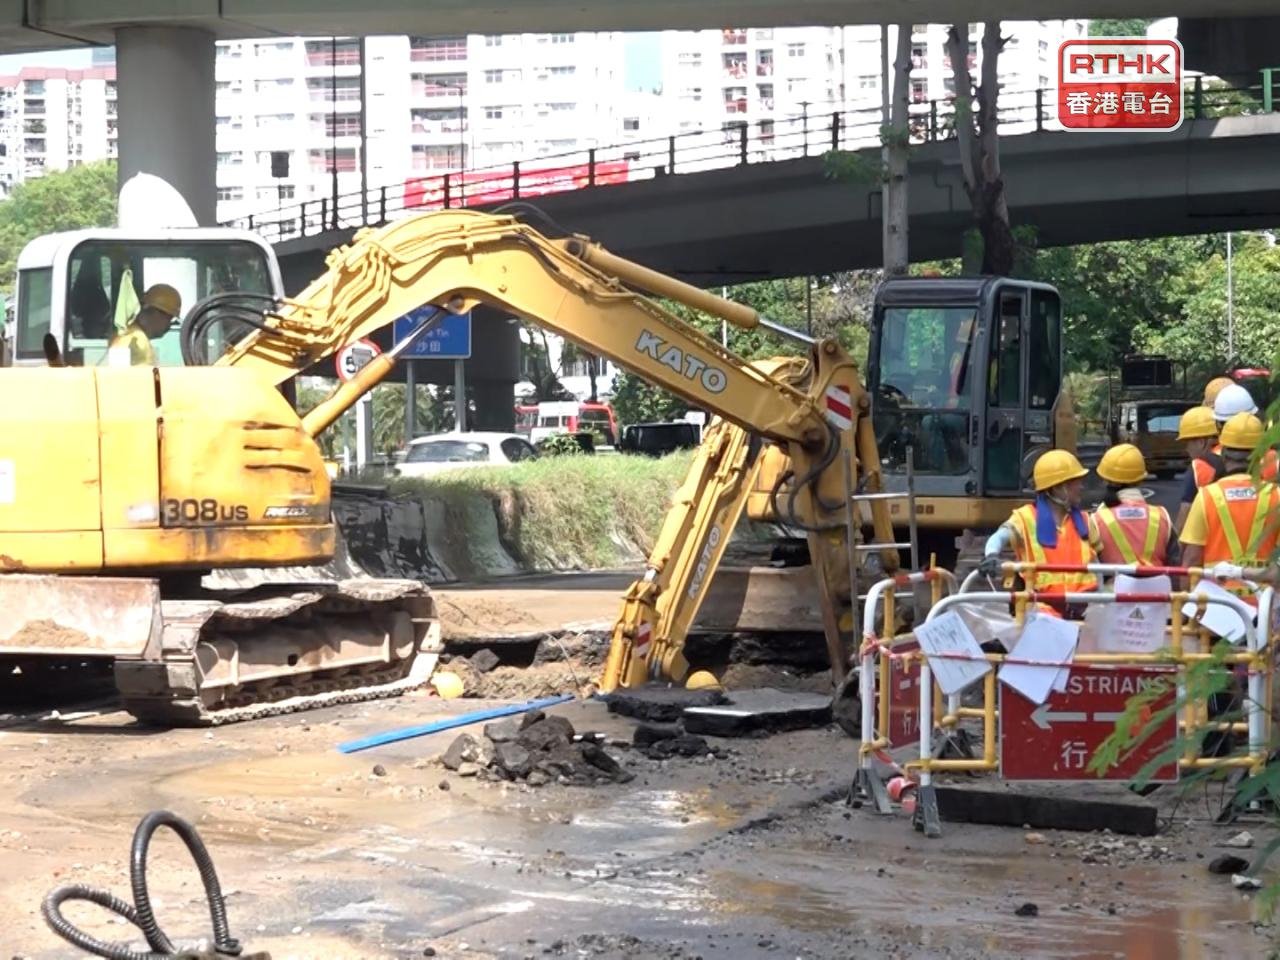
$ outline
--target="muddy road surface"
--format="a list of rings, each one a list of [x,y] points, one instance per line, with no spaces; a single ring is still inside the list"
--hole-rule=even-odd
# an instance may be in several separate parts
[[[0,956],[47,960],[80,956],[45,929],[38,910],[44,894],[59,883],[82,882],[128,895],[128,845],[138,818],[152,809],[170,809],[196,824],[212,853],[226,892],[233,935],[276,958],[545,957],[693,958],[1000,957],[1105,958],[1267,957],[1276,939],[1257,895],[1242,893],[1206,867],[1239,828],[1211,826],[1212,806],[1197,794],[1183,798],[1163,835],[1148,839],[1043,831],[1029,843],[1024,830],[947,824],[942,840],[926,840],[903,814],[883,818],[843,802],[857,746],[833,728],[787,732],[763,739],[711,739],[727,755],[653,760],[618,744],[607,748],[635,779],[591,787],[493,783],[451,772],[437,762],[456,730],[345,756],[336,745],[357,737],[470,711],[485,704],[416,695],[203,731],[140,731],[123,714],[108,712],[72,720],[8,721],[0,733]],[[209,921],[197,876],[176,839],[162,832],[153,843],[150,883],[160,922],[174,939],[208,936]],[[555,708],[581,731],[598,731],[615,743],[631,740],[633,723],[588,700]],[[105,939],[140,939],[88,905],[72,905],[69,918]],[[1256,847],[1239,853],[1254,857],[1271,834],[1253,823]]]

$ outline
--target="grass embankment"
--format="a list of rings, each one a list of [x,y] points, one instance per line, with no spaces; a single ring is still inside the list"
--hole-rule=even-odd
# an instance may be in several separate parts
[[[692,453],[678,453],[659,459],[622,455],[569,456],[551,457],[510,466],[459,470],[434,478],[393,480],[390,491],[396,496],[414,496],[443,506],[445,530],[441,532],[451,540],[474,543],[492,537],[484,522],[490,509],[496,519],[498,541],[519,567],[531,571],[612,567],[633,561],[649,552],[674,492],[687,473]]]

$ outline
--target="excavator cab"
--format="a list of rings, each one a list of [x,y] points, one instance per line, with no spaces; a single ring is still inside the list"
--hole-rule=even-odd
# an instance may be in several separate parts
[[[5,365],[28,366],[47,364],[54,345],[61,363],[70,366],[104,365],[108,344],[119,328],[131,319],[145,290],[154,283],[168,283],[180,291],[184,317],[196,303],[216,294],[234,292],[280,296],[283,290],[277,260],[268,244],[251,232],[219,228],[187,228],[138,231],[115,228],[96,228],[43,235],[29,242],[19,255],[13,341]],[[170,330],[152,343],[160,366],[182,366],[179,317]]]
[[[1050,285],[1000,277],[891,279],[880,285],[875,298],[867,381],[886,488],[905,490],[910,455],[918,523],[923,541],[930,534],[995,528],[1013,508],[1029,496],[1030,468],[1040,453],[1056,444],[1055,420],[1062,383],[1061,299]],[[921,545],[951,556],[952,545],[941,541]],[[905,502],[893,502],[894,521],[905,523]]]

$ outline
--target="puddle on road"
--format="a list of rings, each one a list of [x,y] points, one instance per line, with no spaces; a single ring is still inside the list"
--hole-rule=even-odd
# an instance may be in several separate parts
[[[817,933],[841,931],[890,935],[895,942],[913,945],[922,956],[946,946],[982,947],[985,954],[1048,957],[1064,960],[1197,960],[1209,956],[1251,957],[1261,943],[1252,932],[1257,905],[1206,874],[1203,883],[1171,879],[1169,873],[1140,867],[1093,872],[1075,861],[1047,861],[1012,853],[1006,856],[940,850],[927,860],[911,851],[888,864],[885,877],[869,870],[867,864],[886,864],[883,847],[863,861],[854,842],[840,855],[810,842],[761,850],[756,876],[737,866],[712,870],[706,875],[707,911],[772,919],[794,931]],[[1039,917],[1018,919],[1012,911],[1025,900],[1039,904]]]

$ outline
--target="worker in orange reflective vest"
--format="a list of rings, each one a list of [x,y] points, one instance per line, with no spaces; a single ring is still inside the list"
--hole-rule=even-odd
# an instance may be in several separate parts
[[[1131,444],[1121,444],[1108,449],[1099,463],[1097,473],[1107,484],[1103,502],[1094,513],[1101,545],[1099,556],[1103,563],[1160,566],[1167,564],[1173,522],[1164,507],[1147,503],[1137,484],[1150,478],[1140,449]]]
[[[1187,566],[1211,566],[1222,561],[1247,567],[1270,563],[1280,529],[1280,489],[1270,482],[1255,483],[1249,472],[1250,455],[1263,439],[1263,424],[1254,414],[1238,413],[1225,423],[1220,434],[1225,475],[1201,489],[1192,505],[1180,537],[1183,548],[1183,563]]]
[[[995,576],[1000,570],[1000,553],[1011,545],[1018,562],[1038,564],[1084,565],[1096,562],[1101,543],[1093,517],[1082,510],[1083,478],[1089,473],[1071,452],[1051,449],[1040,456],[1033,469],[1033,482],[1037,495],[1035,502],[1018,507],[987,542],[979,569],[987,576]],[[1067,613],[1065,602],[1051,596],[1097,590],[1097,577],[1089,572],[1067,573],[1037,572],[1026,578],[1031,589],[1043,595],[1050,595],[1046,612]]]
[[[1211,407],[1200,406],[1189,409],[1181,416],[1177,440],[1184,443],[1190,460],[1189,468],[1184,478],[1179,509],[1175,523],[1175,529],[1180,532],[1198,490],[1220,477],[1222,472],[1222,458],[1216,451],[1219,427]]]

